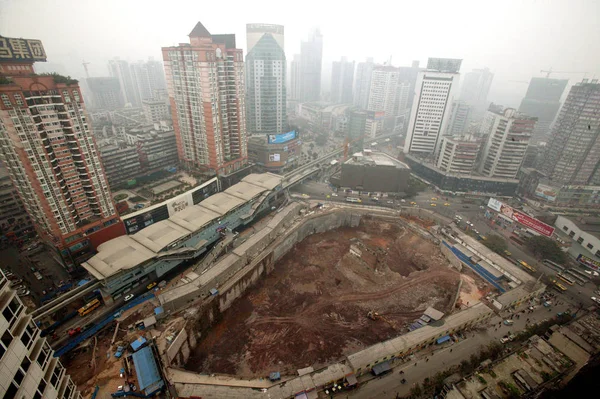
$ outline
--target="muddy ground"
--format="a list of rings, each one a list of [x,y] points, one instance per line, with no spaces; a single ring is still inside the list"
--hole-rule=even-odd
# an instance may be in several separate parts
[[[225,312],[221,321],[206,332],[187,364],[188,369],[205,373],[224,373],[247,377],[265,376],[275,370],[284,374],[295,374],[297,369],[312,366],[316,369],[365,347],[406,332],[409,324],[420,316],[429,305],[445,313],[450,312],[461,275],[449,266],[438,247],[397,223],[367,218],[356,228],[343,228],[321,234],[309,236],[278,261],[274,271],[249,291]],[[371,309],[384,317],[374,322],[366,316]]]

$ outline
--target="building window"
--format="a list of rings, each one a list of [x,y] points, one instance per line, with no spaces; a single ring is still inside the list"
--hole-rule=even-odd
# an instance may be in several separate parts
[[[591,250],[592,248],[593,250],[593,245],[589,243],[586,245],[587,248]]]
[[[16,386],[14,382],[9,385],[9,386],[3,397],[3,399],[14,399],[16,396],[18,389],[19,389],[17,385]]]
[[[578,243],[581,244],[582,244],[584,240],[583,237],[579,237],[577,240]]]

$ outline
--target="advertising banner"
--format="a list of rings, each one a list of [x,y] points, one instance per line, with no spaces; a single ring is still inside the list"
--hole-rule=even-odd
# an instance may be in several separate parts
[[[189,191],[187,192],[167,201],[168,211],[169,209],[169,216],[170,216],[187,208],[188,207],[193,205],[192,193]]]
[[[271,144],[281,144],[296,138],[296,131],[294,130],[289,132],[281,134],[273,135],[268,135],[268,143]]]
[[[600,271],[600,262],[594,260],[581,254],[579,254],[577,258],[577,261],[585,266],[590,268],[595,271]]]
[[[554,233],[554,227],[550,226],[515,209],[491,197],[488,203],[488,207],[498,212],[505,217],[518,222],[526,227],[543,235],[549,237]]]
[[[559,189],[554,187],[539,183],[535,191],[535,196],[544,199],[548,201],[553,202],[555,201],[558,194]]]

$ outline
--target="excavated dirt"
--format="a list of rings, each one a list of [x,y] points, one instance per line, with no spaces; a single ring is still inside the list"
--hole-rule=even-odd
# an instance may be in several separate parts
[[[365,218],[358,228],[343,228],[321,234],[309,236],[278,261],[274,271],[250,290],[224,313],[222,320],[206,333],[188,361],[187,368],[198,372],[236,374],[243,377],[265,376],[274,371],[293,375],[300,368],[312,366],[316,369],[367,346],[407,332],[407,326],[421,315],[429,305],[445,313],[450,312],[461,275],[449,267],[438,247],[399,224],[378,219]],[[384,317],[375,321],[368,318],[367,313],[372,310]]]

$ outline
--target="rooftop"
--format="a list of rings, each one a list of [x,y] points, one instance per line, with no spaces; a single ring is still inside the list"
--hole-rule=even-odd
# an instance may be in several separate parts
[[[410,169],[408,165],[382,152],[377,152],[365,151],[354,154],[346,163],[350,165],[360,165],[383,166],[389,166],[399,168]]]
[[[248,201],[258,196],[262,193],[265,192],[265,188],[252,184],[243,181],[229,188],[224,191],[226,193],[242,199]]]
[[[242,182],[250,183],[264,188],[268,190],[272,190],[276,187],[282,183],[283,177],[279,175],[272,173],[263,173],[261,174],[251,174],[243,178]]]
[[[201,206],[197,205],[193,205],[181,211],[176,213],[169,218],[169,220],[190,231],[196,231],[198,230],[220,216],[219,214]]]
[[[224,215],[246,202],[246,201],[232,195],[224,193],[217,193],[204,200],[197,205],[199,205],[210,210],[219,214],[220,215]]]
[[[124,269],[132,268],[153,258],[157,254],[152,251],[129,236],[121,236],[101,244],[97,249],[98,253],[82,264],[96,279],[101,280],[113,275]]]
[[[170,220],[164,220],[153,224],[145,228],[133,235],[131,237],[136,241],[155,252],[159,252],[172,243],[181,239],[189,235],[193,230],[189,230]]]

